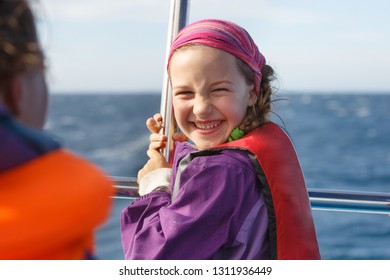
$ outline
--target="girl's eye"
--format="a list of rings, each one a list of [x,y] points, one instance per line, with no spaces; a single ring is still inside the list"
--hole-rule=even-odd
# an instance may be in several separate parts
[[[179,92],[175,92],[174,95],[177,96],[181,96],[179,95],[184,96],[189,95],[193,93],[194,92],[188,91],[177,91]]]
[[[214,92],[221,92],[228,91],[228,89],[226,88],[217,88],[212,91]]]

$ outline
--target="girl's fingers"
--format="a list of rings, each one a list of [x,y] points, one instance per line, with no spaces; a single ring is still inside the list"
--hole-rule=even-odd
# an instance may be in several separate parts
[[[152,133],[149,138],[150,142],[149,149],[155,149],[157,150],[162,149],[166,147],[166,143],[167,139],[165,135],[163,135]]]
[[[148,118],[146,122],[146,125],[150,132],[153,133],[159,133],[159,132],[162,127],[159,123],[155,123],[157,122],[152,118]]]
[[[166,146],[166,142],[151,142],[149,146],[149,149],[160,150],[165,148]]]
[[[148,149],[147,152],[147,154],[150,159],[159,157],[163,157],[157,150],[153,149]]]
[[[146,122],[146,125],[150,132],[153,133],[159,133],[162,127],[163,127],[162,120],[163,122],[162,116],[158,113],[156,113],[152,118],[148,118]]]
[[[154,113],[153,119],[154,119],[156,123],[162,123],[163,119],[160,113],[156,113],[155,115]]]
[[[167,141],[167,137],[164,135],[162,135],[154,133],[152,134],[151,134],[149,138],[150,142],[165,142]]]

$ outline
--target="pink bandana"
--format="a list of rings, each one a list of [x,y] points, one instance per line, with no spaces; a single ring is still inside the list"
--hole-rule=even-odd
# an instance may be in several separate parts
[[[260,89],[260,84],[262,76],[261,71],[266,62],[265,57],[259,52],[258,48],[249,34],[246,30],[234,23],[229,21],[213,19],[205,19],[193,23],[185,27],[179,32],[171,46],[169,55],[167,68],[169,69],[170,60],[175,50],[184,46],[198,44],[220,49],[229,53],[240,59],[248,65],[253,70],[254,74],[255,88],[258,93]]]

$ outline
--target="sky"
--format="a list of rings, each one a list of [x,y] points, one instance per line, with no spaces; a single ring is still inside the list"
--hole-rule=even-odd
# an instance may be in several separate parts
[[[204,18],[217,18],[231,20],[242,26],[250,33],[269,64],[275,69],[278,78],[276,85],[280,90],[311,93],[318,92],[390,92],[390,16],[390,1],[386,0],[327,0],[191,0],[188,23]],[[51,93],[113,93],[161,92],[164,76],[170,0],[40,0],[37,8],[40,37],[48,59],[48,82]]]

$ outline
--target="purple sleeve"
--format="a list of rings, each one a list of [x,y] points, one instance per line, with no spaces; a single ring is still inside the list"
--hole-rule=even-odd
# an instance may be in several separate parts
[[[226,157],[210,157],[195,158],[182,173],[180,180],[181,184],[177,198],[172,204],[170,195],[163,192],[153,192],[140,198],[123,210],[121,220],[123,246],[126,259],[209,259],[226,244],[233,242],[243,222],[253,206],[259,200],[259,191],[256,187],[256,175],[253,169],[233,161],[227,161]]]

